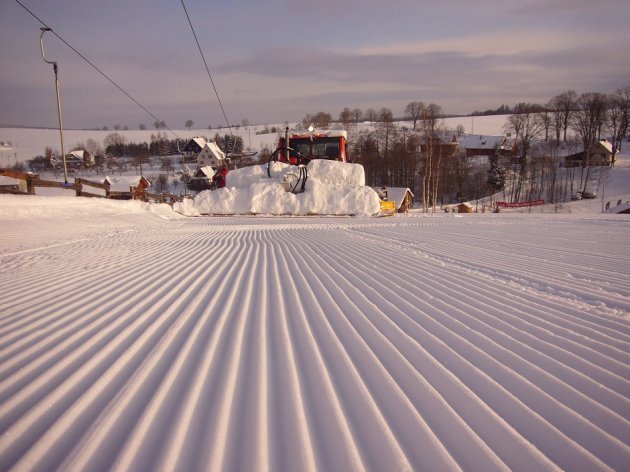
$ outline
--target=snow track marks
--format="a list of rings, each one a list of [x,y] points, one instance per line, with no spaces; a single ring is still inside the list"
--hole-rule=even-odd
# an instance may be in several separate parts
[[[26,470],[459,470],[623,470],[630,461],[630,254],[625,220],[477,216],[468,218],[428,217],[380,219],[305,218],[205,218],[171,221],[129,218],[73,232],[72,225],[41,224],[27,240],[18,224],[1,244],[0,305],[0,469]]]

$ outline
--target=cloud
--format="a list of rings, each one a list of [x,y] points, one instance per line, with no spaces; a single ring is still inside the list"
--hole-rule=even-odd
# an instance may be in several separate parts
[[[586,41],[575,44],[567,37],[559,36],[551,47],[544,48],[551,37],[537,37],[520,49],[517,34],[499,42],[499,35],[486,35],[474,41],[463,42],[460,50],[449,50],[458,44],[453,40],[434,42],[428,47],[419,48],[412,44],[353,51],[290,47],[271,48],[255,51],[248,59],[222,64],[219,73],[231,75],[230,84],[239,90],[240,99],[261,95],[304,104],[303,114],[317,104],[335,105],[340,110],[345,106],[371,106],[380,100],[381,106],[403,106],[411,100],[436,101],[448,112],[470,111],[474,108],[487,108],[495,104],[529,101],[544,102],[567,88],[574,88],[581,92],[593,90],[610,92],[628,80],[626,71],[630,69],[630,55],[620,41],[603,52],[596,46],[588,46]]]

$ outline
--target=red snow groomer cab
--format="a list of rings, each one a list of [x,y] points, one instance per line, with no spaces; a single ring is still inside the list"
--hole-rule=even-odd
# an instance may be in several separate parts
[[[346,152],[347,144],[347,132],[344,130],[317,130],[302,132],[288,132],[288,129],[284,137],[279,139],[278,148],[278,161],[285,162],[296,165],[304,162],[304,160],[321,159],[334,160],[344,162],[348,161]]]

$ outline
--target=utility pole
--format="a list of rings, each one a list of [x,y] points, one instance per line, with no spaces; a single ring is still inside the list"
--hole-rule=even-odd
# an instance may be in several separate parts
[[[55,81],[57,105],[58,118],[60,138],[61,144],[61,152],[63,161],[64,177],[65,184],[68,184],[66,158],[64,149],[63,132],[62,119],[60,101],[59,83],[58,74],[58,66],[56,61],[50,61],[45,58],[43,42],[43,37],[46,31],[51,31],[51,28],[47,27],[40,28],[41,32],[40,39],[40,46],[41,50],[42,58],[46,63],[54,65],[53,66],[55,77]]]

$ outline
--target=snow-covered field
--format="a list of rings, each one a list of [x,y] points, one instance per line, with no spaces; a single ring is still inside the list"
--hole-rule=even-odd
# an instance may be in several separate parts
[[[630,461],[630,222],[627,215],[577,214],[535,214],[411,215],[387,218],[253,217],[184,218],[165,206],[64,197],[0,196],[0,470],[8,470],[402,470],[626,470]]]

